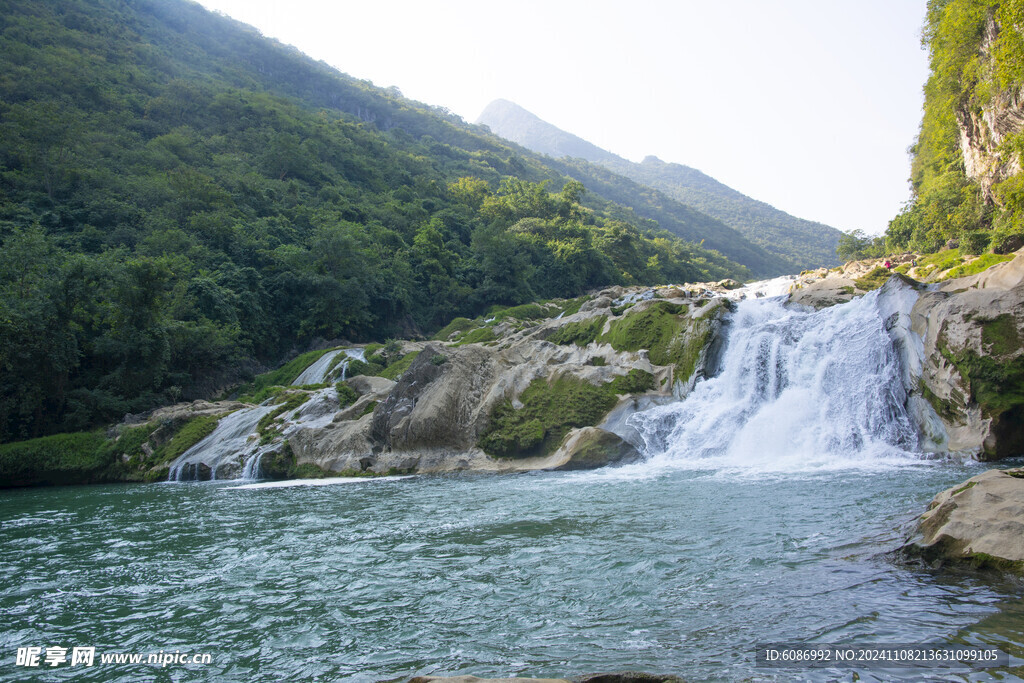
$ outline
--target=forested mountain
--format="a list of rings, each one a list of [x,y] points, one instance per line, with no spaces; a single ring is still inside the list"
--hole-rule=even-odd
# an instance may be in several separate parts
[[[729,251],[751,243],[767,251],[777,261],[778,274],[838,263],[836,248],[840,232],[827,225],[794,217],[763,202],[750,198],[695,169],[675,163],[666,163],[651,155],[638,165],[546,122],[519,106],[506,100],[496,100],[486,108],[477,121],[507,139],[554,158],[572,157],[598,164],[637,183],[660,191],[673,200],[715,219],[715,224],[699,225],[708,234],[706,243],[735,259],[745,262],[744,257]],[[723,232],[721,224],[729,227],[729,232]]]
[[[960,242],[961,251],[974,254],[990,249],[1002,254],[1024,246],[1024,176],[1021,172],[1024,148],[1024,22],[1024,5],[1018,0],[930,0],[923,40],[930,54],[930,75],[925,87],[924,111],[918,139],[912,149],[911,182],[914,200],[890,224],[883,244],[873,246],[890,250],[934,251],[952,239]]]
[[[0,249],[0,441],[85,428],[177,399],[201,397],[323,340],[364,341],[431,333],[453,317],[536,299],[573,296],[605,284],[748,278],[751,270],[663,230],[684,234],[692,217],[660,196],[622,196],[627,208],[569,178],[590,176],[512,145],[446,112],[347,76],[187,0],[2,0],[0,9]],[[661,205],[661,227],[638,215],[644,207]]]

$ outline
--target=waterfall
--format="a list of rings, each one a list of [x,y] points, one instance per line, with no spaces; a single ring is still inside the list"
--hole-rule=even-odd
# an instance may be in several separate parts
[[[327,374],[335,357],[342,351],[340,350],[335,350],[326,353],[304,370],[291,384],[297,386],[316,384],[322,383],[326,381]]]
[[[637,430],[649,465],[698,469],[741,469],[747,471],[799,471],[859,467],[884,467],[897,462],[918,461],[919,430],[907,409],[910,381],[897,344],[887,331],[896,319],[889,312],[902,305],[905,316],[917,295],[896,293],[880,304],[882,289],[845,304],[814,311],[785,306],[783,298],[749,298],[739,302],[726,327],[727,338],[717,363],[716,375],[698,384],[683,401],[658,406],[631,416],[627,422]]]
[[[272,411],[275,406],[257,406],[239,410],[221,419],[213,432],[187,450],[171,464],[168,479],[174,481],[205,479],[232,478],[236,471],[244,470],[247,457],[250,463],[259,449],[257,426],[262,417]]]
[[[349,364],[351,360],[365,361],[365,349],[361,347],[357,348],[347,349],[345,351],[347,358],[342,361],[341,366],[342,367],[340,379],[341,381],[345,381]]]
[[[330,381],[332,376],[337,376],[340,366],[340,378],[342,382],[346,377],[346,372],[350,361],[354,359],[365,361],[365,350],[361,347],[357,348],[338,349],[326,353],[302,372],[291,384],[295,386],[318,384]],[[345,356],[338,364],[334,362],[336,357],[344,352]]]

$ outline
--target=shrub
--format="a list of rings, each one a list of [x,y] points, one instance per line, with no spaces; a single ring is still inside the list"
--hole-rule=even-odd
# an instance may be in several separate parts
[[[336,384],[336,390],[338,395],[340,408],[343,408],[353,404],[360,396],[359,392],[344,382],[340,382]]]

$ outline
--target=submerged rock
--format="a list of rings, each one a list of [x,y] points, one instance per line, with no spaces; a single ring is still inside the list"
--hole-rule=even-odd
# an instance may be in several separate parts
[[[940,564],[944,561],[967,563],[977,566],[988,566],[1024,574],[1024,467],[1010,470],[989,470],[937,495],[919,520],[917,537],[901,549],[905,555]]]

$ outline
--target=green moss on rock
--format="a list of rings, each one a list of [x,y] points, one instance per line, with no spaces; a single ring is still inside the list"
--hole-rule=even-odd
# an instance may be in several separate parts
[[[686,304],[674,304],[664,300],[637,312],[630,313],[620,320],[612,321],[609,332],[599,339],[608,343],[617,351],[636,351],[647,348],[651,362],[657,365],[670,365],[676,368],[675,377],[680,380],[687,380],[692,376],[703,352],[711,341],[713,313],[711,309],[702,315],[693,317],[686,316],[687,308]]]
[[[405,355],[398,360],[389,365],[378,373],[379,376],[389,379],[394,380],[409,368],[420,352],[414,351]]]
[[[890,270],[880,266],[875,268],[863,277],[855,280],[855,284],[857,288],[863,291],[871,291],[880,288],[888,280],[891,275]]]
[[[600,386],[592,384],[582,379],[566,375],[560,376],[550,383],[542,379],[534,380],[519,398],[524,407],[515,409],[509,400],[498,406],[492,414],[489,426],[478,444],[485,452],[498,457],[524,457],[549,454],[557,448],[571,428],[596,425],[617,404],[617,394],[644,391],[654,386],[653,375],[634,369],[627,375]]]
[[[552,343],[562,345],[575,344],[579,346],[585,346],[594,341],[600,336],[605,324],[606,316],[598,316],[587,320],[566,323],[553,332],[546,340]]]

